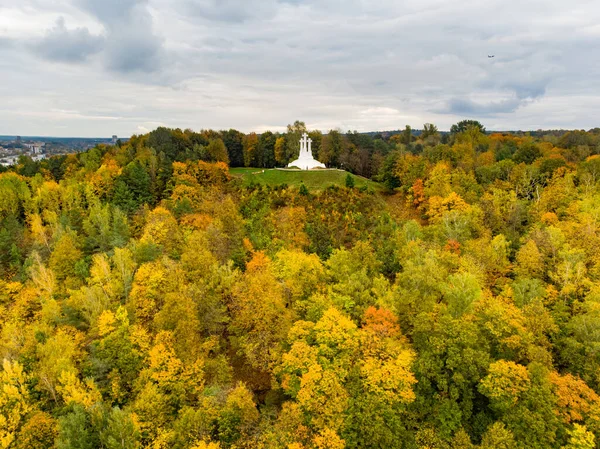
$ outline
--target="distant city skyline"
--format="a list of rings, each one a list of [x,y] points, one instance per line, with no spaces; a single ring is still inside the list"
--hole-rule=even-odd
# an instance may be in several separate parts
[[[244,132],[283,131],[288,123],[303,119],[310,129],[329,130],[385,131],[434,123],[443,131],[464,118],[477,119],[493,130],[588,129],[600,126],[600,59],[594,56],[600,46],[600,4],[594,1],[530,0],[485,0],[467,5],[456,0],[345,0],[69,0],[3,0],[0,13],[0,134],[58,137],[127,137],[163,126],[195,129],[237,129]]]

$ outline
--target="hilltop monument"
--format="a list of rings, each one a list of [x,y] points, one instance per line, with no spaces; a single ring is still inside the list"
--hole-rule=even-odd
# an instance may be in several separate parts
[[[312,154],[312,139],[308,138],[307,133],[304,133],[302,138],[300,141],[300,151],[299,158],[287,165],[290,167],[296,167],[302,170],[308,170],[318,168],[326,168],[324,164],[321,163],[314,158]]]

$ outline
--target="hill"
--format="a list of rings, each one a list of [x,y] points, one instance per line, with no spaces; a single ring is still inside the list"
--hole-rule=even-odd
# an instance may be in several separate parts
[[[314,191],[323,190],[331,185],[345,186],[346,179],[348,172],[343,170],[332,169],[324,170],[302,171],[274,169],[244,168],[231,168],[230,173],[234,176],[243,179],[244,186],[255,184],[274,186],[285,184],[295,187],[299,187],[303,183],[309,190]],[[366,187],[371,188],[376,191],[380,191],[384,188],[381,184],[357,175],[352,175],[357,188]]]

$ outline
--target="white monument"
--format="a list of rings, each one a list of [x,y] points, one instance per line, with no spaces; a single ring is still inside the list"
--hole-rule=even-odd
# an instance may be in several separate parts
[[[312,152],[312,139],[308,138],[308,134],[304,133],[302,138],[300,141],[300,151],[299,158],[287,165],[290,167],[295,167],[299,168],[303,170],[308,170],[316,168],[326,168],[325,165],[314,159]]]

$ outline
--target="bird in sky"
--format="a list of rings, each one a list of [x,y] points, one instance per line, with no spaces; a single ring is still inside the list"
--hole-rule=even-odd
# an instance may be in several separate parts
[[[488,55],[488,58],[493,58],[496,56],[494,55]]]

